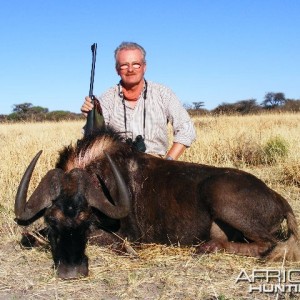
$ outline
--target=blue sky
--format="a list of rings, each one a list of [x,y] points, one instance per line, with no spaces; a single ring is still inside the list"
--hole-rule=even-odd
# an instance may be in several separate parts
[[[98,45],[94,92],[97,96],[119,81],[114,68],[113,50],[123,41],[134,41],[143,45],[147,52],[147,79],[165,84],[174,90],[184,104],[203,101],[206,109],[212,109],[225,102],[229,103],[254,98],[260,104],[267,92],[283,92],[287,98],[300,99],[300,0],[294,0],[167,0],[101,0],[50,0],[14,0],[2,1],[0,13],[0,114],[12,113],[13,105],[27,102],[53,110],[66,110],[79,113],[84,97],[88,94],[92,55],[90,47],[95,41]]]

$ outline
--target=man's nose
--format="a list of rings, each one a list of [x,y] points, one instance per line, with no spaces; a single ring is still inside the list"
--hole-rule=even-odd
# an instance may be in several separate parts
[[[133,71],[134,68],[133,67],[130,63],[128,66],[128,70],[129,72]]]

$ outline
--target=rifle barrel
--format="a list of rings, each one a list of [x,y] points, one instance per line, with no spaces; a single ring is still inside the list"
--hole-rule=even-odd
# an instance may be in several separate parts
[[[97,51],[97,43],[95,43],[91,46],[92,56],[92,64],[91,71],[90,82],[89,97],[90,97],[93,104],[94,104],[94,98],[93,91],[95,72],[96,57]],[[86,136],[92,133],[93,130],[95,125],[94,123],[95,115],[95,106],[88,114],[85,129],[85,136]]]
[[[95,43],[91,46],[92,56],[92,65],[91,69],[90,84],[89,97],[92,97],[93,95],[93,88],[94,84],[95,70],[96,59],[97,51],[97,43]]]

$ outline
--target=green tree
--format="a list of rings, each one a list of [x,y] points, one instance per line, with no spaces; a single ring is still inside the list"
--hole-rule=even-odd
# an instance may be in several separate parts
[[[193,102],[193,109],[197,109],[195,110],[200,109],[203,107],[204,107],[204,102],[200,101],[198,102]]]
[[[20,120],[41,121],[45,120],[46,116],[49,112],[48,108],[46,108],[39,106],[34,106],[30,103],[26,102],[26,103],[19,104],[15,104],[13,109],[13,113],[9,115],[8,119],[17,121]]]
[[[276,93],[272,92],[269,92],[265,95],[264,100],[261,104],[263,107],[268,108],[275,108],[284,105],[286,101],[284,93],[280,92]]]
[[[25,102],[27,103],[17,104],[15,104],[13,109],[13,113],[21,114],[25,114],[29,112],[31,110],[32,106],[32,105],[33,104]]]

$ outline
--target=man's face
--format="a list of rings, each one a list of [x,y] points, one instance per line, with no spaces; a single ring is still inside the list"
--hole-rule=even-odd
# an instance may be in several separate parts
[[[121,78],[124,85],[130,87],[138,84],[144,79],[144,75],[146,70],[146,65],[143,60],[143,56],[140,50],[136,49],[132,50],[120,50],[116,58],[117,62],[116,71]]]

